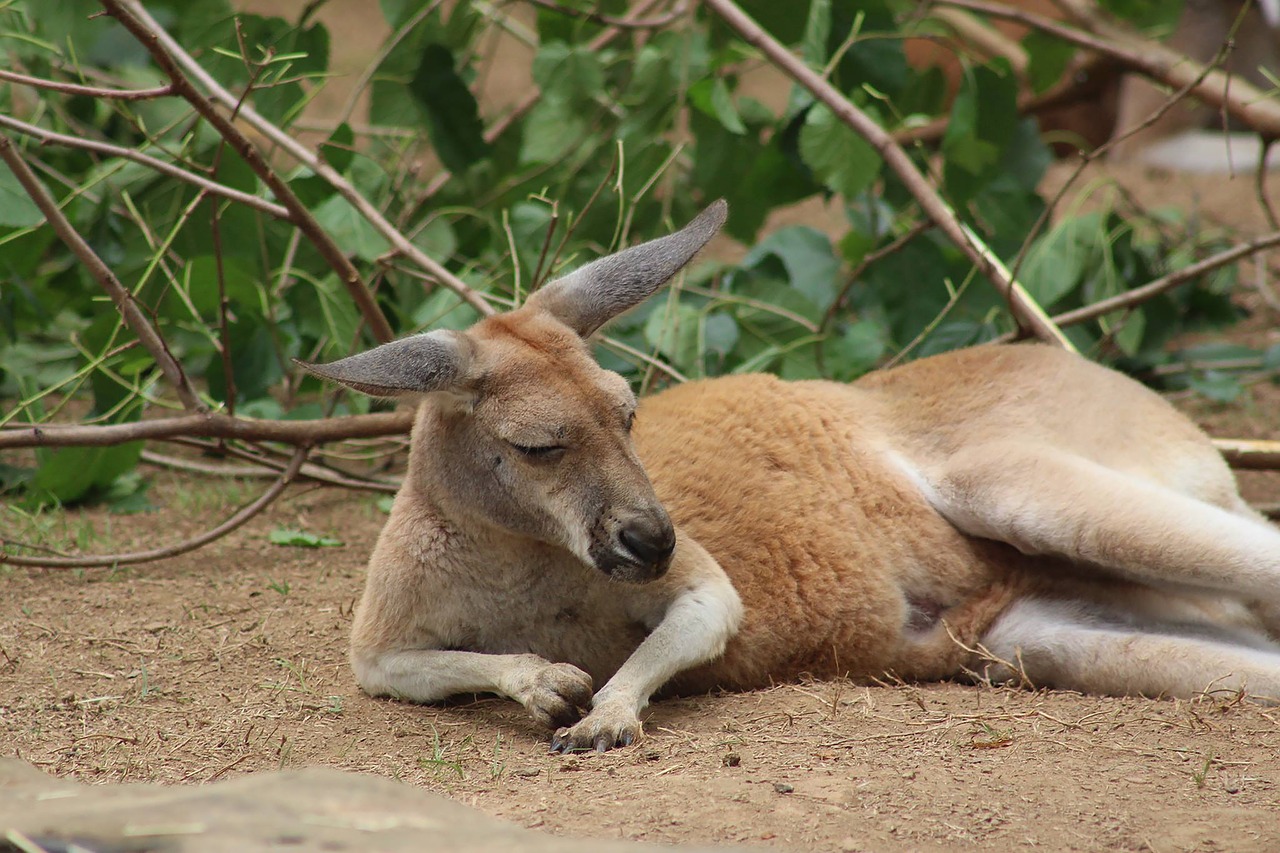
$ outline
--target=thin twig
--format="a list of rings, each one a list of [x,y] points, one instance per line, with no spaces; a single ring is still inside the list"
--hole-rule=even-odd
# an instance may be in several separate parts
[[[1175,89],[1202,78],[1190,91],[1196,98],[1213,107],[1223,110],[1246,126],[1266,135],[1280,136],[1280,104],[1255,87],[1237,79],[1227,86],[1228,74],[1218,69],[1205,74],[1205,65],[1153,40],[1142,38],[1124,27],[1104,20],[1093,6],[1078,2],[1072,2],[1073,17],[1088,23],[1088,32],[1023,9],[984,0],[932,0],[935,4],[970,10],[987,16],[1015,21],[1080,47],[1113,57],[1128,68]]]
[[[1280,231],[1262,237],[1256,238],[1198,261],[1144,285],[1114,296],[1053,317],[1053,322],[1060,327],[1074,325],[1119,310],[1135,306],[1177,286],[1213,270],[1272,247],[1280,245]],[[995,342],[1007,342],[1016,339],[1016,333],[1009,333],[998,338]]]
[[[396,412],[305,420],[257,420],[214,413],[189,415],[116,424],[94,425],[75,425],[7,426],[0,430],[0,449],[31,447],[85,446],[111,446],[139,440],[195,437],[280,442],[295,445],[309,445],[340,440],[404,434],[411,428],[414,414],[410,407]]]
[[[483,316],[494,315],[495,310],[483,296],[414,245],[386,219],[380,211],[337,171],[305,146],[246,105],[240,112],[241,119],[294,159],[306,166],[323,179],[354,207],[359,214],[403,256],[407,257],[440,283],[460,296]],[[137,0],[100,0],[103,4],[118,9],[132,18],[154,51],[161,51],[179,68],[208,91],[212,99],[228,109],[233,109],[239,100],[205,71],[193,57],[164,30]]]
[[[149,550],[119,554],[61,558],[33,557],[21,556],[0,552],[0,564],[45,568],[72,568],[113,567],[154,561],[180,555],[201,547],[233,531],[260,513],[276,499],[293,480],[307,458],[309,447],[304,445],[296,450],[288,467],[270,487],[251,503],[243,507],[219,525],[193,538],[180,543]]]
[[[838,118],[870,143],[918,201],[925,212],[997,288],[1009,303],[1017,322],[1031,329],[1037,337],[1069,350],[1075,349],[1020,284],[1010,278],[1002,263],[974,233],[962,223],[919,171],[906,153],[889,134],[837,90],[766,32],[731,0],[705,0],[706,4],[746,41],[759,49],[782,71],[810,92]]]
[[[283,467],[274,462],[255,457],[255,464],[245,465],[218,465],[162,454],[148,450],[142,450],[141,459],[145,463],[178,471],[228,478],[270,478],[278,476]],[[355,477],[325,466],[309,462],[299,470],[298,477],[353,489],[391,493],[397,492],[398,486],[396,482]]]
[[[617,18],[588,10],[570,8],[548,0],[526,0],[527,2],[561,15],[582,18],[600,24],[621,29],[659,29],[667,26],[685,14],[689,8],[689,0],[680,0],[672,10],[665,14],[651,19],[629,18]]]
[[[927,219],[917,221],[906,231],[884,246],[867,253],[850,273],[846,277],[843,286],[831,303],[820,324],[819,331],[825,331],[830,325],[837,313],[844,308],[849,292],[871,266],[886,257],[895,253],[933,226],[933,222]]]
[[[16,72],[0,69],[0,80],[58,92],[75,96],[116,100],[148,100],[174,95],[174,88],[170,85],[141,89],[125,90],[68,83],[23,74]]]
[[[56,233],[109,295],[125,322],[151,354],[186,409],[197,412],[207,411],[181,366],[173,357],[163,339],[148,320],[136,302],[110,269],[73,227],[49,192],[32,171],[8,135],[0,134],[0,155]]]
[[[222,114],[210,99],[200,92],[185,74],[177,58],[143,19],[150,20],[139,4],[125,0],[99,0],[109,15],[114,18],[140,42],[171,81],[176,94],[188,102],[228,142],[292,215],[296,225],[337,273],[375,337],[383,343],[395,337],[389,323],[353,263],[322,227],[285,180],[281,178],[232,119]],[[234,111],[241,102],[236,98],[227,107]],[[249,110],[241,109],[247,120]]]
[[[133,161],[160,173],[191,184],[210,193],[242,204],[287,222],[293,222],[293,217],[285,207],[259,197],[226,186],[162,160],[129,148],[71,135],[58,133],[0,114],[0,126],[39,140],[42,144],[54,144]]]

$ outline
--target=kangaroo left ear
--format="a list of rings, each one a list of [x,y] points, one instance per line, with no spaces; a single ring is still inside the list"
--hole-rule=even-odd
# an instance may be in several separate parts
[[[727,217],[728,206],[724,200],[716,200],[679,231],[599,259],[547,285],[530,297],[528,304],[549,313],[585,338],[610,320],[643,301],[665,284],[701,250],[721,228]]]

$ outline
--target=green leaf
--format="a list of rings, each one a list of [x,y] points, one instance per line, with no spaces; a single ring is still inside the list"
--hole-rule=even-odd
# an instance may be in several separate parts
[[[883,161],[871,145],[837,118],[825,105],[814,105],[806,115],[799,141],[800,152],[804,161],[827,188],[848,198],[855,196],[870,187],[879,174]]]
[[[1049,308],[1081,285],[1086,268],[1093,255],[1098,223],[1095,217],[1065,219],[1036,240],[1029,249],[1019,274],[1019,279],[1033,299],[1043,307]]]
[[[582,111],[569,100],[544,97],[530,112],[523,125],[523,140],[519,156],[520,164],[554,163],[570,150],[578,148],[588,132],[588,122]]]
[[[849,381],[873,369],[886,352],[888,343],[886,331],[880,323],[867,319],[862,319],[839,330],[837,334],[827,339],[824,346],[824,359],[831,377],[843,381]]]
[[[533,77],[543,92],[554,91],[560,95],[571,94],[588,99],[605,89],[605,78],[600,54],[583,46],[573,46],[560,42],[552,42],[542,46],[534,60],[532,68]]]
[[[0,226],[15,228],[33,227],[44,222],[44,217],[9,168],[0,169]]]
[[[690,104],[702,113],[715,119],[726,130],[735,135],[743,135],[748,131],[733,102],[732,96],[722,78],[704,78],[689,87],[688,96]]]
[[[834,297],[840,266],[829,238],[821,232],[808,226],[792,226],[778,230],[762,241],[744,257],[741,266],[744,270],[758,269],[766,275],[775,275],[779,265],[789,285],[804,295],[812,306],[827,306]]]
[[[1193,374],[1188,381],[1189,387],[1198,393],[1214,401],[1222,403],[1230,403],[1237,399],[1243,392],[1243,387],[1237,378],[1231,374],[1219,371],[1210,370],[1200,374]]]
[[[954,204],[966,203],[1003,170],[1003,158],[1013,137],[1019,119],[1016,103],[1018,84],[1006,60],[1001,59],[967,73],[953,104],[950,120],[942,142],[945,185]]]
[[[1057,38],[1037,30],[1033,30],[1021,41],[1028,60],[1027,75],[1033,91],[1038,94],[1045,91],[1061,79],[1076,51],[1074,46]]]
[[[346,254],[355,256],[365,261],[374,261],[389,250],[390,244],[344,197],[335,194],[313,211],[315,218]]]
[[[659,304],[649,316],[644,329],[645,338],[652,347],[678,368],[684,369],[696,363],[698,358],[700,329],[702,321],[701,315],[697,308],[687,303],[676,301],[676,297],[669,295],[664,304]]]
[[[66,506],[90,497],[95,490],[108,488],[117,477],[135,467],[143,448],[143,442],[133,442],[109,447],[63,447],[41,453],[39,467],[27,486],[30,504],[36,506],[55,504]]]
[[[339,547],[344,544],[341,540],[296,529],[276,528],[269,533],[269,541],[273,544],[290,547],[318,548],[323,547]]]
[[[428,132],[436,154],[448,169],[456,173],[462,173],[473,163],[488,156],[490,146],[485,142],[476,100],[454,68],[453,54],[442,44],[429,44],[423,49],[417,69],[410,83],[410,90],[418,104],[426,111]]]

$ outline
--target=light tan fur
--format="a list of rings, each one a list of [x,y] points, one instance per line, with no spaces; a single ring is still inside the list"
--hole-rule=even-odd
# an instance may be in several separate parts
[[[311,370],[375,394],[422,393],[408,473],[373,555],[353,631],[351,657],[358,681],[370,693],[429,703],[462,692],[493,691],[519,700],[544,725],[557,727],[553,749],[612,748],[640,735],[639,713],[653,694],[753,688],[803,675],[948,679],[978,668],[991,678],[1102,693],[1189,696],[1214,686],[1280,696],[1280,653],[1248,604],[1280,602],[1280,533],[1247,510],[1226,467],[1205,435],[1153,393],[1127,378],[1063,351],[1036,345],[978,347],[875,373],[851,385],[750,375],[691,382],[644,400],[630,430],[634,399],[624,381],[595,364],[584,341],[599,325],[654,292],[717,231],[726,213],[719,202],[677,234],[609,257],[545,288],[520,309],[481,322],[465,333],[431,333]],[[970,653],[981,642],[992,657]]]

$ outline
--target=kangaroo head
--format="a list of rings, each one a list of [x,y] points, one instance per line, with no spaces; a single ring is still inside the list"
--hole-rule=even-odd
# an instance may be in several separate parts
[[[405,490],[429,501],[460,527],[486,526],[559,547],[615,579],[640,582],[658,578],[667,570],[675,545],[675,532],[635,452],[630,433],[637,402],[624,378],[597,365],[585,340],[606,322],[643,301],[675,275],[721,229],[728,205],[718,200],[677,233],[604,257],[544,287],[518,309],[480,321],[465,332],[438,331],[405,338],[329,364],[303,366],[315,374],[375,396],[425,395],[415,429]]]

